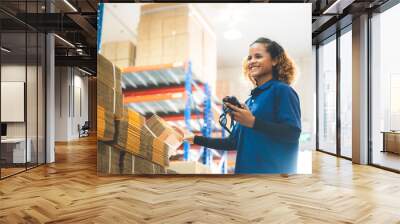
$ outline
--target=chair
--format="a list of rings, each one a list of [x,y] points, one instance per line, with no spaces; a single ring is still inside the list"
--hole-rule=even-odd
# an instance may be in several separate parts
[[[85,121],[84,125],[81,128],[79,124],[78,125],[79,138],[83,137],[87,137],[89,134],[90,125],[89,121]]]

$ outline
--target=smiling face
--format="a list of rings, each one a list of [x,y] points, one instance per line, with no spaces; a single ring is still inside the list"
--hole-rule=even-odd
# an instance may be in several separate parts
[[[272,69],[275,64],[276,64],[274,60],[272,59],[270,54],[268,53],[266,48],[264,44],[260,43],[255,43],[250,46],[249,50],[249,54],[247,59],[248,61],[248,70],[250,77],[258,81],[258,80],[267,78],[270,75],[272,79]]]

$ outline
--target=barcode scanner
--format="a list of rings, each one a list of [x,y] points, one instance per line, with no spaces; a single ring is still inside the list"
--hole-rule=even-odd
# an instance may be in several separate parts
[[[231,134],[231,130],[234,125],[234,119],[233,110],[227,106],[226,107],[225,103],[229,103],[240,108],[243,108],[238,99],[234,96],[227,96],[223,98],[223,111],[219,118],[219,122],[221,126],[222,127],[229,133]],[[227,118],[226,117],[228,113],[231,117],[231,125],[230,129],[226,127],[227,122]]]

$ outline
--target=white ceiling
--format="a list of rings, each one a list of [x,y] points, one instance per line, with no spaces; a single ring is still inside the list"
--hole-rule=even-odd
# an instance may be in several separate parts
[[[266,37],[274,40],[281,44],[293,59],[311,57],[312,32],[311,29],[311,3],[306,4],[300,3],[284,3],[280,4],[254,3],[191,3],[205,19],[215,32],[217,37],[217,47],[218,67],[236,67],[241,65],[241,61],[247,55],[249,44],[259,37]],[[136,41],[136,30],[139,18],[139,11],[140,4],[112,3],[107,3],[105,9],[103,24],[102,42],[130,40],[135,43]],[[242,38],[235,40],[226,40],[223,33],[232,29],[237,30],[242,34]]]
[[[136,43],[136,36],[137,38],[136,30],[140,15],[140,9],[138,4],[130,3],[132,4],[124,3],[107,3],[104,8],[104,12],[102,28],[102,35],[101,39],[102,43],[131,40],[134,43]]]
[[[311,3],[307,4],[302,3],[298,4],[292,3],[288,4],[244,3],[232,3],[206,4],[202,3],[200,4],[195,4],[195,6],[213,28],[217,37],[218,61],[218,67],[234,67],[240,65],[242,60],[248,53],[248,46],[259,37],[266,37],[276,41],[282,45],[292,58],[310,57],[312,45],[311,16]],[[235,40],[226,40],[223,33],[233,28],[242,34],[242,38]]]

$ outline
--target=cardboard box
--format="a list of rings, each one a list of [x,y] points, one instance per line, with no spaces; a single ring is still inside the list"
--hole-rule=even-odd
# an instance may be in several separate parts
[[[126,59],[130,60],[131,58],[133,61],[135,48],[134,45],[129,41],[125,41],[123,42],[117,42],[117,51],[116,58],[117,60]]]
[[[175,57],[175,61],[173,62],[180,62],[185,61],[189,59],[189,52],[192,50],[189,50],[188,42],[189,40],[188,34],[179,34],[181,35],[176,35],[175,40],[175,51],[174,49]]]
[[[190,15],[192,9],[187,5],[173,3],[169,4],[152,4],[142,6],[138,32],[137,54],[135,60],[135,65],[151,65],[180,62],[185,62],[189,60],[192,62],[192,72],[202,81],[208,82],[210,79],[215,81],[216,73],[216,39],[205,26],[204,23],[200,22],[198,17]]]
[[[148,57],[146,56],[147,57],[142,57],[136,58],[135,62],[135,66],[141,66],[151,64],[149,63],[148,62]]]
[[[106,44],[102,44],[102,55],[106,58],[111,61],[115,60],[117,58],[116,55],[117,51],[115,51],[115,44],[113,43],[104,43]]]
[[[176,53],[176,40],[175,36],[167,36],[162,39],[163,43],[162,44],[163,48],[162,53],[163,56],[171,55],[175,55]]]
[[[166,64],[176,61],[175,55],[163,55],[162,58],[161,62],[162,64]]]
[[[98,73],[97,78],[97,105],[102,107],[105,111],[106,116],[104,118],[108,119],[108,114],[111,113],[116,117],[121,117],[123,110],[123,100],[121,84],[121,70],[115,65],[101,55],[98,55],[97,60],[97,69]]]
[[[141,15],[140,20],[138,25],[138,29],[137,32],[141,35],[138,35],[138,41],[146,40],[150,39],[149,32],[151,20],[151,16],[150,18],[148,15]]]
[[[186,7],[176,7],[174,10],[174,15],[177,16],[185,15],[189,15],[189,8],[185,6]]]
[[[183,15],[176,16],[174,19],[174,29],[176,32],[176,34],[184,34],[188,32],[190,30],[188,29],[189,23],[189,18],[188,14],[181,14]]]
[[[158,116],[154,114],[153,116],[146,121],[146,125],[152,132],[157,137],[169,146],[168,157],[172,155],[176,155],[176,150],[181,146],[183,141],[183,137],[181,133],[176,132],[175,129],[164,120]]]
[[[104,43],[102,46],[102,55],[112,63],[117,64],[118,64],[118,67],[122,67],[133,66],[135,61],[135,54],[136,50],[135,47],[131,41],[124,41],[120,42],[112,42]],[[126,63],[124,62],[129,62],[130,63]]]
[[[152,39],[157,39],[162,37],[162,24],[163,18],[156,16],[151,19],[151,20],[149,32],[149,38]]]
[[[171,161],[169,166],[168,169],[174,171],[179,174],[211,174],[211,172],[210,168],[201,163],[200,163],[196,161]]]
[[[97,138],[98,140],[107,141],[113,141],[115,131],[114,120],[114,116],[112,112],[104,109],[105,108],[99,105],[97,107]]]
[[[138,113],[130,109],[125,108],[123,118],[115,122],[115,127],[116,131],[115,138],[115,145],[135,155],[136,155],[160,165],[164,167],[168,165],[168,158],[169,146],[163,140],[158,138],[145,124],[144,118]]]
[[[176,21],[175,17],[167,17],[163,19],[162,22],[163,23],[162,26],[163,37],[169,37],[174,35],[175,33],[176,35]]]
[[[163,44],[162,38],[158,38],[156,39],[152,39],[149,43],[149,57],[161,57],[162,55],[163,48],[162,47],[162,42]]]
[[[140,40],[138,41],[137,52],[135,53],[141,57],[137,57],[135,58],[140,60],[143,57],[148,57],[150,54],[150,40],[146,40],[148,39],[144,40]]]
[[[119,68],[123,68],[127,67],[132,66],[134,65],[134,61],[133,60],[128,58],[129,59],[120,59],[115,62],[115,65],[119,67]]]
[[[97,171],[102,174],[165,174],[166,172],[165,168],[150,161],[135,155],[115,146],[101,142],[98,142],[97,151]]]

